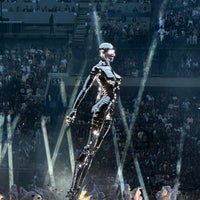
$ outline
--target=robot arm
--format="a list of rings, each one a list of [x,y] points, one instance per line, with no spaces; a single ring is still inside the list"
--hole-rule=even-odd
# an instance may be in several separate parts
[[[79,107],[81,103],[85,97],[88,91],[92,85],[95,79],[95,76],[92,74],[90,74],[85,81],[85,83],[84,83],[82,88],[77,97],[73,106],[73,110],[76,110],[76,112]]]
[[[66,120],[67,125],[68,125],[75,120],[76,114],[79,107],[81,103],[85,97],[88,91],[91,87],[96,77],[96,74],[97,76],[99,70],[94,68],[93,68],[91,72],[85,81],[85,83],[84,83],[82,88],[77,97],[70,113],[67,115]]]

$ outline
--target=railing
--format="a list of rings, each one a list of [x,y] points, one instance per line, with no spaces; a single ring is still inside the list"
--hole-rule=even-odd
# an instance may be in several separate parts
[[[3,18],[8,20],[3,23],[9,23],[9,21],[20,21],[24,23],[25,24],[49,24],[49,19],[51,15],[51,12],[4,12],[3,14]],[[76,14],[74,13],[61,12],[59,13],[53,13],[54,17],[54,23],[57,24],[73,24],[75,20],[76,16]]]
[[[146,85],[148,87],[183,87],[181,88],[190,87],[200,87],[200,83],[199,78],[173,78],[155,77],[151,77],[153,78],[148,78]],[[62,73],[49,73],[48,75],[50,80],[57,79],[63,80],[67,86],[72,86],[76,85],[77,81],[81,79],[83,81],[84,81],[86,77],[81,78],[78,76],[77,75],[73,76],[69,76],[68,74]],[[122,87],[125,86],[131,86],[136,87],[140,86],[141,80],[142,78],[137,77],[137,78],[124,77],[122,80]]]

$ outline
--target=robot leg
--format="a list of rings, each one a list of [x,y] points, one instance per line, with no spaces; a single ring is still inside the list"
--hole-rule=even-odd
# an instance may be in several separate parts
[[[100,131],[100,133],[96,146],[97,149],[99,149],[103,141],[109,130],[111,126],[111,120],[105,120],[104,125]]]
[[[110,122],[112,121],[104,121],[101,125],[101,130],[98,131],[98,134],[96,131],[98,130],[93,129],[93,132],[90,133],[90,138],[89,136],[88,142],[85,148],[89,153],[86,159],[86,164],[82,170],[81,169],[81,174],[79,176],[79,185],[81,186],[84,181],[85,178],[91,166],[91,164],[96,153],[100,147],[102,143],[104,138],[108,131],[111,123]]]
[[[78,199],[79,195],[80,195],[82,183],[83,183],[87,173],[91,165],[93,158],[100,146],[103,140],[103,139],[108,131],[110,126],[110,121],[105,120],[105,113],[107,112],[103,112],[108,108],[105,107],[102,112],[98,113],[94,113],[91,123],[90,132],[89,138],[87,144],[84,148],[83,151],[80,156],[76,162],[75,169],[73,177],[72,184],[67,196],[69,200],[73,200]]]
[[[88,158],[90,157],[89,152],[87,145],[86,145],[83,150],[76,162],[75,164],[75,168],[72,181],[71,187],[69,191],[68,192],[67,196],[69,200],[77,200],[80,194],[81,190],[82,183],[84,179],[84,177],[83,176],[85,171],[87,171],[88,167]]]

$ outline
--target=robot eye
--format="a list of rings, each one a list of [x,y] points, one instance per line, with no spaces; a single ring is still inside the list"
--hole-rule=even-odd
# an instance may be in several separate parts
[[[110,49],[107,51],[108,55],[115,55],[115,50],[114,49]]]

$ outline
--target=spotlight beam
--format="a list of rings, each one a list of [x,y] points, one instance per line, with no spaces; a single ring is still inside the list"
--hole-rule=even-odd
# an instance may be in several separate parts
[[[3,138],[3,127],[5,119],[5,116],[3,115],[1,115],[1,119],[0,124],[1,122],[0,127],[0,162],[2,158],[2,152]]]
[[[46,154],[48,167],[48,171],[50,178],[51,186],[55,187],[55,181],[53,167],[51,158],[49,145],[46,126],[46,121],[45,117],[42,117],[41,121],[41,125],[43,136],[45,147]]]
[[[142,174],[137,157],[135,155],[135,151],[133,146],[131,142],[130,145],[132,151],[132,154],[134,162],[134,164],[136,171],[139,183],[142,188],[143,194],[143,196],[145,200],[149,200],[147,192],[143,178]],[[120,115],[121,116],[125,131],[126,135],[130,134],[129,133],[129,130],[128,125],[125,114],[125,110],[122,104],[120,96],[118,99],[118,104]],[[117,175],[116,179],[118,179],[122,173],[125,161],[124,159],[124,162],[119,162],[118,168]]]
[[[0,158],[0,167],[1,165],[3,160],[6,154],[7,153],[9,140],[7,138],[7,140],[2,149],[1,155]],[[14,119],[12,123],[11,128],[12,134],[10,135],[13,135],[15,129],[19,120],[20,116],[21,115],[17,115]]]
[[[178,158],[176,166],[176,178],[178,182],[180,178],[181,169],[182,165],[182,156],[184,144],[186,135],[186,132],[184,128],[181,128],[181,133],[179,147],[179,151]]]
[[[9,114],[7,117],[7,132],[8,148],[8,162],[9,178],[9,185],[11,189],[11,185],[12,186],[14,182],[13,167],[13,163],[12,148],[12,134],[13,134],[11,126],[11,117]]]
[[[145,200],[149,200],[149,199],[145,185],[144,181],[140,167],[137,157],[136,157],[134,152],[134,148],[132,144],[132,142],[130,146],[132,150],[133,161],[134,159],[134,164],[138,178],[139,183],[142,188],[142,190],[143,196]]]
[[[65,84],[63,80],[63,78],[60,83],[60,90],[61,98],[64,108],[67,104],[67,97],[66,93]]]
[[[124,190],[124,179],[121,167],[121,163],[120,158],[118,146],[117,142],[116,131],[114,124],[113,122],[112,129],[113,141],[115,149],[116,160],[118,168],[118,180],[120,184],[121,194],[122,200],[124,200],[123,192]]]
[[[98,45],[100,45],[100,44],[102,41],[102,34],[100,32],[100,26],[98,18],[98,16],[95,6],[93,9],[93,16],[95,29],[95,33],[97,37],[96,36]]]
[[[127,136],[126,140],[125,145],[122,156],[122,164],[123,162],[124,164],[128,149],[128,148],[130,144],[132,138],[132,134],[135,123],[138,115],[139,109],[139,108],[141,101],[145,86],[148,76],[152,62],[152,61],[155,51],[157,44],[157,38],[155,34],[154,35],[153,40],[150,48],[149,53],[146,64],[145,64],[143,72],[143,77],[141,81],[140,87],[139,89],[137,98],[134,105],[134,111],[132,115],[132,119],[130,123],[129,131],[127,132]]]
[[[120,114],[121,114],[124,126],[127,136],[124,149],[122,155],[121,163],[118,167],[118,172],[117,176],[118,176],[123,173],[122,172],[125,161],[127,154],[128,149],[131,143],[133,129],[138,115],[139,109],[139,105],[140,105],[144,90],[148,76],[150,70],[157,45],[157,41],[158,41],[157,37],[157,33],[155,32],[152,38],[152,42],[148,53],[148,58],[143,70],[143,76],[139,89],[137,98],[134,105],[134,111],[132,115],[131,120],[130,127],[128,127],[128,125],[126,121],[124,109],[121,103],[121,99],[119,97],[119,106]],[[142,175],[137,158],[134,155],[134,163],[138,177],[140,185],[142,185],[143,194],[145,200],[149,200],[146,190]],[[163,15],[168,3],[168,0],[166,0],[162,3],[159,15],[163,17]],[[131,146],[134,153],[134,149],[132,145]]]
[[[124,149],[123,151],[122,158],[121,163],[122,161],[122,167],[126,159],[128,148],[130,144],[132,138],[132,134],[133,130],[137,117],[139,109],[139,107],[142,97],[146,83],[148,76],[152,63],[153,58],[157,47],[158,40],[157,36],[157,32],[155,32],[152,38],[152,41],[149,50],[146,64],[145,65],[143,71],[143,75],[139,89],[137,98],[134,105],[134,112],[133,112],[129,129],[126,128],[128,127],[126,124],[125,128],[127,135],[127,136]],[[163,16],[169,0],[164,0],[161,5],[160,9],[159,16]],[[119,102],[121,101],[119,98]],[[120,108],[122,109],[121,105]],[[123,171],[123,166],[122,169]]]

